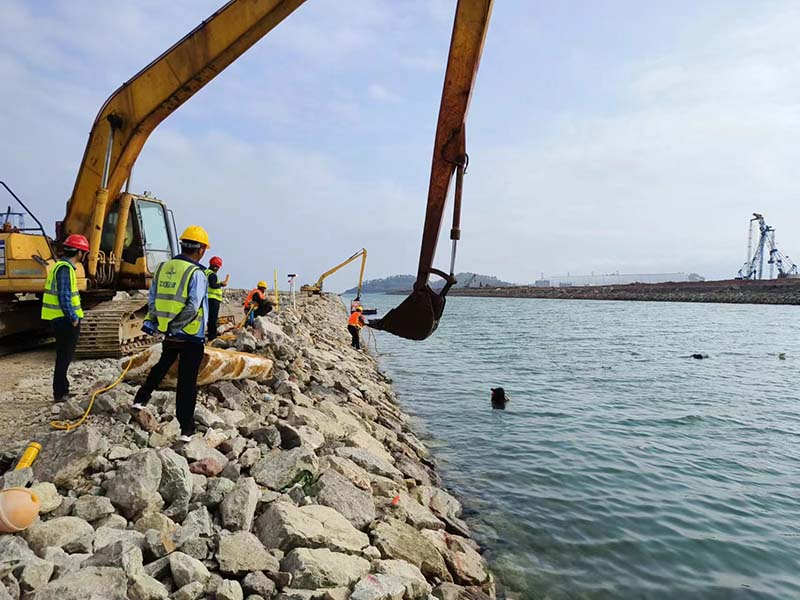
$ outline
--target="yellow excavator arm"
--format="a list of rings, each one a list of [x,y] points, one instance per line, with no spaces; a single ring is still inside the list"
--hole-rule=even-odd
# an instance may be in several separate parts
[[[492,10],[493,0],[458,0],[436,131],[427,204],[417,277],[412,293],[404,302],[380,319],[370,321],[369,325],[409,339],[423,340],[435,332],[444,309],[446,292],[456,283],[454,276],[456,248],[460,235],[460,215],[463,179],[468,161],[465,131],[466,118]],[[456,180],[454,198],[453,223],[450,233],[452,247],[449,274],[432,267],[449,188],[454,175]],[[438,294],[428,284],[430,274],[435,274],[445,279],[445,285]]]
[[[219,73],[299,7],[306,0],[232,0],[117,90],[106,102],[95,119],[67,209],[61,234],[80,233],[88,236],[90,245],[87,274],[92,281],[101,283],[110,279],[98,276],[101,239],[110,207],[119,198],[113,256],[118,263],[127,220],[126,203],[131,201],[128,194],[119,195],[147,138],[160,123]],[[410,339],[424,339],[435,331],[444,308],[446,293],[455,282],[453,276],[456,246],[460,235],[460,213],[463,177],[467,164],[465,122],[494,0],[458,0],[439,112],[417,279],[410,297],[381,320],[370,322],[373,326]],[[432,267],[449,188],[454,175],[456,179],[453,224],[450,235],[453,245],[449,274]],[[428,284],[430,273],[440,276],[447,282],[438,294]]]
[[[78,233],[86,235],[90,241],[90,277],[96,263],[101,231],[108,209],[108,198],[115,199],[130,176],[132,168],[148,137],[161,122],[301,5],[306,0],[232,0],[220,9],[118,89],[104,104],[94,122],[63,222],[63,234]]]
[[[301,291],[318,294],[322,292],[324,279],[335,273],[352,262],[361,257],[361,264],[357,290],[357,295],[360,296],[362,287],[365,268],[367,257],[367,250],[363,248],[344,261],[330,269],[321,275],[315,284],[311,285],[305,285],[301,287]]]

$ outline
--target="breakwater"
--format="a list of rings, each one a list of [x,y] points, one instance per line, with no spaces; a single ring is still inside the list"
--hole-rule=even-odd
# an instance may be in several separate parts
[[[652,284],[643,284],[637,283],[621,285],[570,287],[549,287],[517,286],[497,288],[453,288],[448,295],[455,296],[568,299],[687,302],[700,302],[746,304],[800,304],[800,279],[787,279],[770,280],[730,280],[695,282],[671,282]]]
[[[227,343],[234,348],[267,356],[275,362],[271,379],[260,383],[250,380],[214,383],[201,390],[195,417],[199,433],[188,443],[179,443],[173,392],[156,392],[146,411],[131,411],[134,386],[126,382],[98,397],[90,421],[73,432],[44,432],[49,413],[63,419],[79,416],[88,398],[57,404],[36,419],[42,427],[30,436],[44,444],[34,466],[0,476],[0,487],[29,486],[42,501],[41,520],[19,534],[0,535],[0,597],[66,600],[92,598],[144,600],[214,598],[222,600],[325,600],[493,598],[495,584],[461,515],[461,503],[444,489],[429,451],[411,429],[408,417],[399,409],[389,380],[381,374],[373,357],[349,347],[345,308],[337,297],[301,299],[296,312],[287,309],[258,321],[254,332],[241,332]],[[119,367],[107,360],[78,362],[75,372],[92,377],[75,388],[83,390],[115,378]],[[26,440],[16,439],[10,447],[0,448],[6,459],[17,454]]]

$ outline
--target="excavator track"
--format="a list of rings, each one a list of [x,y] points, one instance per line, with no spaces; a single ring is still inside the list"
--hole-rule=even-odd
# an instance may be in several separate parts
[[[153,338],[140,330],[147,311],[145,298],[140,300],[120,300],[103,302],[86,311],[81,324],[81,331],[75,355],[82,358],[121,357],[148,347],[153,343]]]

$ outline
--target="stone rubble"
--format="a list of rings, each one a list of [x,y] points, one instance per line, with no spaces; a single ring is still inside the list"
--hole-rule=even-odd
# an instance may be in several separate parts
[[[177,441],[174,393],[157,391],[143,416],[130,408],[136,388],[126,383],[98,397],[92,417],[76,431],[48,433],[33,469],[2,475],[0,487],[30,484],[42,501],[40,520],[18,535],[0,534],[0,600],[65,600],[90,598],[264,600],[406,600],[495,598],[494,580],[461,518],[461,503],[442,488],[428,451],[411,429],[409,419],[398,407],[389,381],[380,373],[373,356],[350,348],[345,308],[336,296],[301,299],[297,312],[285,309],[256,320],[256,328],[217,342],[240,351],[252,351],[274,362],[271,378],[260,383],[251,380],[219,381],[200,389],[195,419],[199,433],[188,444]],[[54,406],[55,416],[81,411],[84,404]],[[100,378],[114,380],[113,361],[102,361]]]

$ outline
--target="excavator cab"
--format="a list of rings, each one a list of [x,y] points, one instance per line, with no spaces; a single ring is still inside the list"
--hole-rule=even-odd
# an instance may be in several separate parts
[[[149,280],[159,264],[170,259],[177,254],[177,241],[172,220],[172,213],[161,200],[152,197],[148,194],[136,195],[126,193],[121,195],[119,200],[112,205],[104,224],[100,247],[103,257],[98,268],[102,279],[116,279],[121,285],[121,289],[143,289],[149,285]],[[122,212],[127,212],[126,218],[121,222]]]

